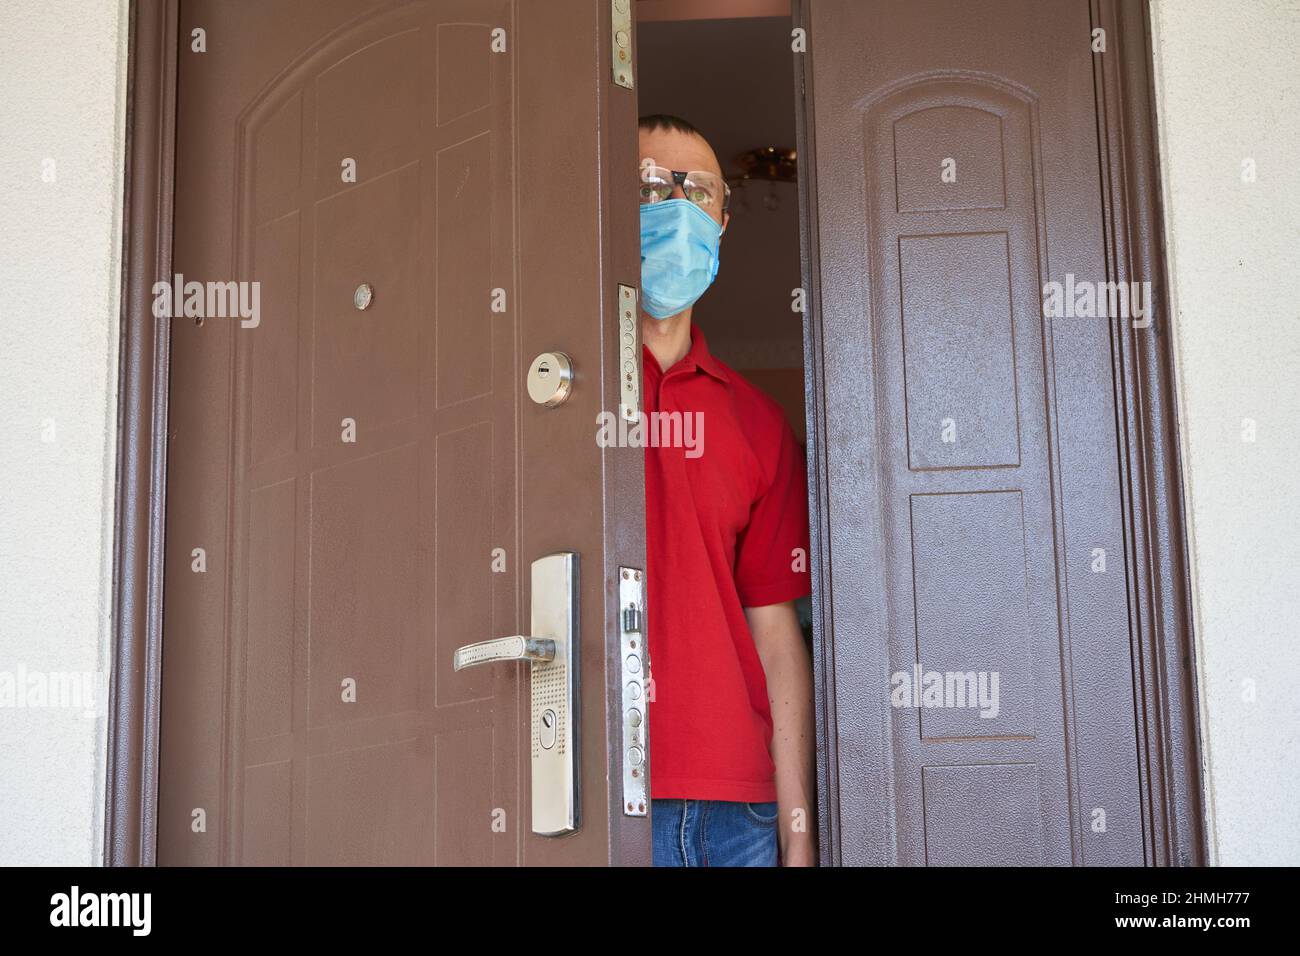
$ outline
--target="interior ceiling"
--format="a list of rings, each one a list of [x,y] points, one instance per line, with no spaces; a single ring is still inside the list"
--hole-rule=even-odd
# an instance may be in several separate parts
[[[716,151],[725,175],[736,172],[735,155],[764,145],[795,148],[794,81],[788,17],[759,17],[758,18],[639,22],[637,42],[638,108],[640,113],[670,113],[682,116],[700,129]]]

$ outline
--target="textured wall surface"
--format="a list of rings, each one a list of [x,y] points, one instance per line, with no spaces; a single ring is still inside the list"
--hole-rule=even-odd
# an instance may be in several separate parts
[[[1300,864],[1300,697],[1293,690],[1300,673],[1300,370],[1300,191],[1295,166],[1300,148],[1300,4],[1293,0],[1155,0],[1153,16],[1168,257],[1171,271],[1182,446],[1193,558],[1195,618],[1213,859],[1223,865]]]
[[[121,205],[127,0],[5,0],[0,5],[0,336],[0,402],[5,426],[0,448],[0,814],[0,864],[89,864],[101,861],[106,700],[103,677],[108,657],[115,438]]]

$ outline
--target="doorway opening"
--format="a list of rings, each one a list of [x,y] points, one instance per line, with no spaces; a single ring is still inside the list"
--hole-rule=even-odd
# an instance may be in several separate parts
[[[687,4],[669,0],[645,0],[637,5],[637,97],[640,116],[659,114],[681,117],[698,129],[712,147],[730,190],[729,221],[720,245],[717,278],[693,307],[690,322],[704,334],[710,353],[780,405],[806,463],[808,448],[805,390],[804,317],[800,241],[801,216],[796,145],[796,96],[791,45],[792,20],[789,0],[724,0]],[[813,660],[813,603],[810,595],[794,602],[810,665]],[[809,813],[816,818],[816,792]],[[809,574],[812,554],[804,556]],[[815,818],[808,825],[816,834]],[[815,700],[812,713],[821,713]]]

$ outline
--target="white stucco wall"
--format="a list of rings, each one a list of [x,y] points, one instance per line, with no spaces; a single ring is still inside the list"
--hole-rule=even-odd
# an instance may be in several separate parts
[[[5,426],[0,448],[0,864],[91,864],[101,862],[106,704],[102,677],[85,683],[92,695],[69,706],[41,706],[33,693],[47,678],[104,675],[108,658],[116,409],[121,201],[127,25],[127,0],[5,0],[0,5],[0,406]]]
[[[1212,859],[1221,865],[1300,864],[1300,676],[1300,240],[1300,12],[1297,0],[1155,0],[1153,7],[1159,123],[1184,467],[1194,573],[1194,599]],[[1254,160],[1256,181],[1243,181],[1243,162]]]

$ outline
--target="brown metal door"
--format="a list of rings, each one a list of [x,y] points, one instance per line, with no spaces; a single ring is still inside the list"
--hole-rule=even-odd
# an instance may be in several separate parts
[[[1104,318],[1043,319],[1044,283],[1106,280],[1089,0],[811,0],[809,12],[821,318],[826,492],[827,593],[833,612],[832,784],[838,797],[837,850],[843,862],[919,864],[1140,864],[1144,858],[1122,494],[1118,467],[1112,322]],[[983,678],[991,703],[997,674],[997,706],[960,706],[961,694]],[[940,673],[946,696],[911,693],[934,685]]]
[[[611,83],[609,3],[489,0],[192,1],[181,4],[174,270],[187,281],[257,281],[261,301],[258,319],[177,317],[172,324],[158,854],[161,864],[562,864],[649,863],[648,819],[626,816],[606,781],[619,781],[617,705],[616,567],[644,567],[642,459],[635,451],[597,447],[597,412],[618,407],[616,282],[637,283],[635,94]],[[531,560],[562,549],[580,554],[581,818],[578,833],[558,839],[533,836],[530,823],[529,678],[525,663],[451,669],[457,646],[528,631]],[[549,410],[528,400],[524,376],[534,356],[554,349],[572,356],[576,379],[569,402]]]

